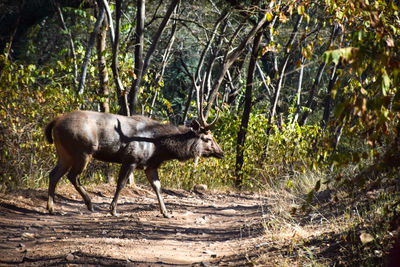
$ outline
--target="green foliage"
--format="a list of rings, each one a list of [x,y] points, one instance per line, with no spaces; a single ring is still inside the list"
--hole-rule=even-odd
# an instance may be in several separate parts
[[[73,87],[60,78],[61,69],[64,65],[60,63],[54,68],[46,68],[38,69],[33,65],[21,65],[7,61],[3,55],[0,55],[0,64],[1,71],[0,78],[0,121],[1,134],[0,139],[1,148],[0,161],[0,183],[10,186],[23,185],[35,185],[42,184],[47,171],[52,164],[54,153],[49,153],[54,149],[44,142],[43,128],[55,115],[78,108],[78,103],[74,95]]]
[[[350,145],[343,154],[340,150],[332,158],[334,164],[339,168],[353,164],[361,170],[365,167],[365,163],[368,158],[379,172],[385,172],[394,167],[399,167],[400,164],[394,164],[391,159],[398,153],[398,145],[400,114],[399,104],[400,98],[399,83],[400,64],[398,58],[400,23],[398,16],[399,11],[394,1],[375,1],[370,5],[363,1],[338,1],[328,1],[328,13],[339,26],[350,30],[343,32],[346,46],[335,50],[330,50],[324,54],[324,60],[328,63],[339,63],[346,67],[339,73],[342,77],[346,77],[347,83],[342,87],[337,86],[331,94],[336,96],[339,90],[343,90],[342,102],[335,108],[335,119],[332,123],[332,127],[342,127],[345,140],[357,136],[359,146]],[[362,187],[372,180],[376,179],[376,175],[355,175],[352,180]]]
[[[243,188],[252,190],[269,187],[293,187],[300,183],[300,178],[313,168],[317,168],[316,160],[323,158],[325,154],[315,146],[309,145],[318,141],[321,130],[318,126],[307,126],[301,127],[296,124],[293,128],[284,124],[280,130],[276,127],[270,136],[268,156],[263,156],[263,150],[268,138],[266,118],[261,114],[252,113],[250,119],[244,151],[243,182]],[[211,188],[224,188],[234,186],[234,175],[236,156],[236,138],[240,123],[240,119],[227,110],[222,113],[216,126],[213,131],[215,137],[225,154],[224,159],[200,159],[197,167],[191,162],[183,163],[176,161],[166,163],[160,170],[160,176],[165,186],[191,189],[196,184],[206,184]]]

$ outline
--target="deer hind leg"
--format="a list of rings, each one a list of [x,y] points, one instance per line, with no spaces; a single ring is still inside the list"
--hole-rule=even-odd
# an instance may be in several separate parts
[[[50,173],[49,176],[48,198],[47,204],[47,208],[50,214],[54,214],[54,206],[53,206],[55,191],[56,186],[61,177],[67,172],[69,168],[67,164],[65,164],[59,160],[57,164]]]
[[[90,160],[90,156],[86,155],[82,157],[78,159],[78,157],[76,160],[71,168],[71,169],[67,176],[70,181],[71,182],[82,197],[87,207],[90,211],[94,211],[93,205],[89,196],[83,187],[80,182],[79,177],[82,172],[86,167],[86,166]]]
[[[146,176],[151,185],[157,196],[160,208],[160,210],[162,214],[165,218],[171,218],[171,216],[168,212],[165,206],[163,199],[161,195],[161,184],[158,175],[157,169],[147,169],[145,170]]]
[[[135,168],[137,166],[133,164],[122,164],[119,174],[116,191],[112,202],[110,206],[110,211],[112,215],[117,217],[118,216],[117,211],[117,204],[120,192],[125,186],[127,182],[129,176]]]

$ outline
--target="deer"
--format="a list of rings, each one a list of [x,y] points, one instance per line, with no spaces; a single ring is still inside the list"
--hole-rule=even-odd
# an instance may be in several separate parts
[[[88,194],[80,183],[80,175],[84,170],[91,159],[121,164],[115,194],[110,206],[110,211],[113,216],[117,216],[117,203],[121,191],[125,186],[130,173],[135,169],[144,170],[147,178],[157,197],[161,214],[166,218],[171,218],[164,203],[161,193],[161,185],[158,174],[158,169],[163,162],[176,159],[182,162],[193,158],[196,163],[199,157],[214,157],[220,159],[224,157],[224,153],[215,139],[211,132],[219,117],[219,109],[212,123],[208,123],[204,117],[202,108],[203,104],[203,97],[200,93],[199,87],[195,84],[197,92],[197,109],[199,120],[193,120],[189,126],[176,126],[165,124],[142,115],[125,116],[114,114],[80,110],[66,113],[55,118],[45,127],[45,137],[50,144],[54,143],[57,155],[57,163],[50,173],[49,179],[47,209],[50,214],[54,214],[54,198],[56,186],[62,176],[68,172],[67,177],[83,199],[89,211],[94,211],[94,207]]]

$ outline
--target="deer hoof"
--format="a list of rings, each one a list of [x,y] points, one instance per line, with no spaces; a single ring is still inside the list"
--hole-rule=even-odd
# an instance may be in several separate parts
[[[164,218],[168,218],[169,219],[173,217],[168,213],[163,213]]]
[[[116,211],[112,210],[110,212],[112,216],[117,217],[119,217],[119,215]]]
[[[54,215],[55,214],[54,209],[53,207],[48,205],[47,208],[48,211],[50,215]]]

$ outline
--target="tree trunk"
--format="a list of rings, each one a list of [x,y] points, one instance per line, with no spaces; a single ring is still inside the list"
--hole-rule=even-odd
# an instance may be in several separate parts
[[[307,108],[306,109],[301,118],[298,125],[302,126],[305,124],[307,119],[310,114],[310,109],[314,108],[313,107],[313,103],[315,91],[319,85],[326,65],[325,61],[320,64],[314,83],[310,91],[308,100],[305,106]],[[329,41],[328,44],[327,49],[329,49],[331,45],[337,34],[337,26],[334,26],[332,30],[331,36]]]
[[[76,91],[78,72],[76,61],[76,55],[75,48],[73,40],[71,33],[68,29],[65,23],[62,11],[60,7],[58,6],[57,5],[57,10],[60,20],[62,27],[62,29],[66,32],[67,32],[70,48],[71,55],[73,59],[73,73],[74,85],[73,87]]]
[[[326,97],[325,95],[324,104],[324,111],[322,121],[322,127],[325,128],[327,127],[330,115],[332,98],[332,94],[333,88],[339,76],[336,71],[337,69],[338,64],[334,64],[328,86],[328,91]]]
[[[144,25],[145,9],[144,4],[145,0],[138,0],[137,27],[137,36],[135,48],[135,74],[136,76],[132,84],[131,89],[128,96],[130,112],[132,114],[136,114],[136,109],[138,105],[138,94],[141,84],[143,77],[147,70],[147,68],[150,63],[152,56],[164,30],[174,10],[179,2],[179,0],[173,0],[170,5],[157,31],[153,37],[151,44],[149,48],[143,62],[143,38],[143,29]],[[136,58],[138,61],[138,65],[136,65]]]
[[[290,56],[292,51],[292,47],[294,43],[296,37],[303,17],[299,15],[299,17],[294,28],[292,32],[291,37],[287,45],[286,46],[286,54],[283,62],[280,68],[279,73],[279,78],[277,84],[277,88],[274,95],[274,100],[271,111],[270,116],[270,120],[269,118],[268,123],[272,124],[276,113],[278,101],[279,100],[280,92],[282,87],[283,79]]]
[[[99,13],[93,30],[90,36],[81,69],[81,76],[79,81],[79,85],[77,91],[78,95],[82,94],[84,90],[84,86],[86,81],[86,77],[87,69],[95,41],[96,36],[97,36],[100,31],[101,26],[104,19],[105,12],[105,8],[103,4],[99,4]]]
[[[138,93],[141,82],[143,69],[143,57],[144,35],[145,9],[145,0],[137,0],[136,30],[136,34],[135,51],[134,50],[135,58],[135,67],[134,72],[135,76],[132,84],[131,90],[128,96],[130,114],[136,114],[136,110],[138,103]]]
[[[25,4],[25,0],[21,0],[20,3],[18,10],[18,14],[17,15],[16,20],[13,26],[8,39],[8,46],[6,52],[6,58],[9,59],[10,57],[12,45],[21,21],[22,13]]]
[[[295,37],[297,36],[301,22],[303,17],[300,14],[294,27],[289,40],[286,46],[285,51],[285,55],[282,63],[279,69],[277,87],[274,93],[273,100],[273,104],[271,107],[270,114],[268,120],[267,119],[268,126],[266,130],[267,142],[263,149],[261,160],[262,162],[266,158],[269,148],[269,136],[273,127],[274,121],[277,111],[279,100],[280,92],[282,87],[283,79],[290,56],[292,52],[292,47],[295,41]]]
[[[253,43],[253,48],[250,60],[248,69],[246,86],[245,97],[244,109],[242,117],[240,128],[238,134],[237,142],[236,157],[235,176],[236,178],[235,183],[238,187],[242,184],[243,180],[243,175],[241,171],[243,166],[244,160],[244,151],[245,141],[249,120],[251,110],[252,106],[252,95],[254,76],[256,67],[256,63],[258,56],[258,48],[260,44],[262,36],[262,32],[258,32],[255,37]]]
[[[292,123],[292,128],[295,125],[298,119],[300,111],[301,96],[302,84],[304,68],[304,60],[305,60],[304,56],[302,56],[300,62],[301,66],[300,67],[300,71],[299,75],[298,86],[296,95],[296,99],[295,112]]]
[[[130,116],[128,105],[126,90],[124,88],[120,79],[119,72],[119,65],[118,61],[119,45],[120,32],[121,14],[121,0],[116,0],[116,17],[115,22],[116,20],[114,39],[112,46],[112,62],[111,66],[113,74],[113,78],[116,86],[116,88],[118,103],[121,109],[119,113],[128,116]]]
[[[100,100],[100,111],[108,113],[110,112],[109,101],[109,91],[108,84],[109,80],[108,75],[106,63],[106,59],[104,55],[104,52],[106,48],[106,41],[108,26],[107,20],[103,20],[103,24],[102,25],[101,30],[97,38],[97,49],[98,63],[100,95],[103,99]]]
[[[207,105],[205,111],[205,116],[206,120],[209,115],[212,105],[218,95],[218,91],[224,79],[225,74],[231,66],[242,53],[249,43],[262,27],[266,24],[267,20],[267,16],[263,16],[256,25],[255,24],[251,30],[238,46],[232,52],[228,54],[228,50],[224,58],[224,60],[219,72],[215,83],[209,96]],[[233,39],[236,37],[235,35],[231,38]]]

